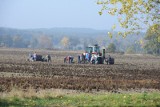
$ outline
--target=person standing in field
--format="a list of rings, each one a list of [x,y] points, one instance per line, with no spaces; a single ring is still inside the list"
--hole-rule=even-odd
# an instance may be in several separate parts
[[[85,60],[89,62],[89,53],[86,53],[85,58]]]
[[[34,52],[33,57],[34,61],[36,61],[37,56],[36,52]]]
[[[81,63],[81,59],[79,54],[78,57],[78,63]]]
[[[107,66],[111,60],[111,56],[109,54],[107,59],[106,61],[107,63]]]

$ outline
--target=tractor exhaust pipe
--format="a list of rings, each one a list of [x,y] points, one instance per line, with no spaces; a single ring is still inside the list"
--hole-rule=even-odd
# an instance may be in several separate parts
[[[103,60],[105,60],[105,48],[104,50],[103,48],[102,53]]]

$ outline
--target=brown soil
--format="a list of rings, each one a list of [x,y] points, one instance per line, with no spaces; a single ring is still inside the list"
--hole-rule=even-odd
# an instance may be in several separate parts
[[[160,57],[158,57],[147,55],[125,55],[111,54],[115,59],[115,65],[109,65],[105,64],[101,65],[83,64],[77,64],[77,55],[81,53],[80,51],[64,51],[42,50],[20,49],[6,49],[2,48],[0,51],[0,91],[9,91],[14,86],[21,87],[19,88],[26,89],[32,87],[36,89],[49,89],[53,88],[68,89],[86,91],[97,91],[101,90],[110,91],[122,90],[126,91],[128,90],[147,89],[151,89],[160,90]],[[52,58],[52,62],[27,62],[26,60],[29,53],[35,51],[39,54],[45,55],[49,53]],[[74,56],[75,64],[63,64],[63,58],[68,55]]]

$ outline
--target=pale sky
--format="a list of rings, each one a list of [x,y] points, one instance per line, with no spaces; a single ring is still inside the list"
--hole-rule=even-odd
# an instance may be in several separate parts
[[[6,27],[23,29],[34,28],[45,28],[64,27],[81,28],[85,28],[102,29],[100,30],[106,29],[110,30],[113,24],[117,24],[118,21],[117,21],[116,17],[114,17],[106,13],[104,13],[101,17],[98,13],[101,8],[102,7],[96,4],[96,0],[0,0],[0,27]],[[120,30],[118,27],[116,30]]]

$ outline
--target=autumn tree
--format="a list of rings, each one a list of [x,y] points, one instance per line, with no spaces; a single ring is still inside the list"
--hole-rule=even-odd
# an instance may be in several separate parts
[[[65,36],[65,37],[62,38],[61,41],[62,46],[67,49],[69,48],[69,44],[70,42],[69,38]]]
[[[103,7],[101,9],[99,13],[101,16],[104,12],[114,16],[116,15],[118,19],[120,26],[125,29],[123,30],[126,32],[118,32],[118,35],[122,36],[124,38],[129,34],[134,33],[138,33],[143,30],[149,28],[149,26],[153,26],[153,30],[158,33],[158,38],[160,38],[160,34],[158,31],[160,28],[157,30],[155,30],[157,26],[160,22],[160,0],[98,0],[97,3],[99,5]],[[111,38],[112,37],[112,33],[110,32],[108,32],[108,34]],[[115,29],[116,27],[116,25],[113,25],[112,29]]]
[[[160,39],[157,33],[156,32],[152,32],[154,31],[152,30],[154,26],[151,26],[148,30],[145,37],[146,43],[144,47],[144,49],[145,49],[147,53],[159,55],[157,54],[160,54],[160,41],[159,43]],[[160,25],[158,25],[157,30],[160,26]],[[160,30],[159,31],[160,33]]]

